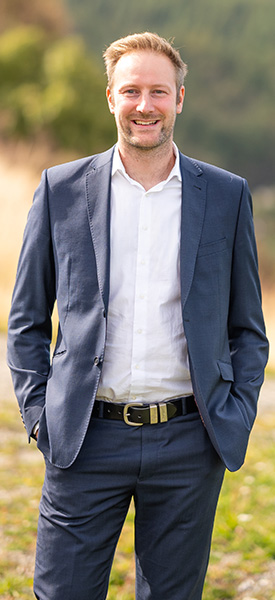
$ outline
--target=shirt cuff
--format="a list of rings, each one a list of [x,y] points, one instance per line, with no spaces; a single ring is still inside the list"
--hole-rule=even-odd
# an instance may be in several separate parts
[[[37,422],[34,426],[32,431],[32,435],[35,437],[39,429],[39,422]]]

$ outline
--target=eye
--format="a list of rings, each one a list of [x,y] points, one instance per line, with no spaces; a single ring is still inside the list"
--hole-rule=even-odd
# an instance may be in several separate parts
[[[124,90],[123,94],[129,96],[133,96],[138,95],[138,91],[135,89],[128,89]]]
[[[160,96],[161,95],[166,95],[166,91],[159,89],[155,89],[157,90],[153,90],[153,94]]]

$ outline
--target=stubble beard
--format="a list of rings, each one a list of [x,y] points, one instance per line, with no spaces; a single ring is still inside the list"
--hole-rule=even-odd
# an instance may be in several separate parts
[[[147,143],[133,133],[130,124],[128,127],[124,126],[120,126],[120,134],[124,142],[128,147],[135,148],[140,150],[147,151],[153,150],[169,144],[173,137],[175,118],[173,122],[169,126],[165,126],[162,122],[162,126],[158,137],[153,141],[149,139]],[[143,119],[140,116],[139,119]]]

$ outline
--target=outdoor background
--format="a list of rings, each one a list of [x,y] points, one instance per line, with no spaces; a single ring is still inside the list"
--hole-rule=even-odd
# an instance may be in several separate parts
[[[33,445],[27,446],[5,363],[6,328],[11,296],[26,217],[43,168],[103,150],[115,142],[115,128],[105,100],[105,80],[102,50],[117,37],[138,31],[151,30],[174,40],[189,68],[183,114],[177,119],[176,142],[184,153],[233,171],[247,178],[252,192],[263,294],[263,305],[271,347],[267,378],[261,398],[259,415],[251,441],[245,467],[236,475],[227,475],[214,536],[212,557],[204,600],[220,599],[275,600],[275,484],[274,465],[275,415],[275,310],[275,118],[274,109],[275,87],[275,4],[272,0],[128,0],[0,0],[0,212],[1,224],[0,247],[0,449],[0,599],[30,598],[38,503],[43,474],[43,460]],[[132,528],[133,513],[131,511],[124,531],[112,576],[109,600],[132,600],[134,596],[134,574]]]

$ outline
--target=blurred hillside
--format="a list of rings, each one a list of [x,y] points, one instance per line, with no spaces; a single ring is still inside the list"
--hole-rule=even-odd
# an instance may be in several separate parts
[[[275,94],[275,0],[176,0],[141,0],[135,3],[124,0],[65,0],[71,11],[78,31],[84,36],[87,43],[94,53],[100,56],[104,47],[118,37],[137,31],[153,30],[166,37],[175,39],[175,46],[180,49],[183,59],[188,63],[189,73],[186,82],[186,97],[183,115],[178,119],[176,140],[183,151],[187,154],[236,172],[247,178],[253,188],[259,185],[274,184],[275,138],[274,100]]]

